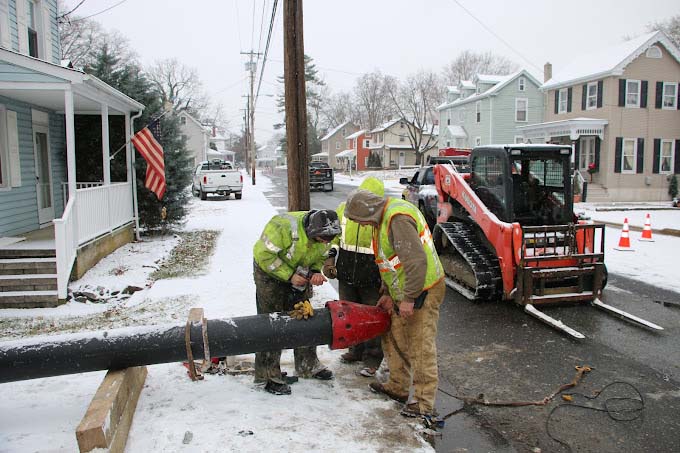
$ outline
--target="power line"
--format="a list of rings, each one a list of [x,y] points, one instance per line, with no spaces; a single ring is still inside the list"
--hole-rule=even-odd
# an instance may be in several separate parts
[[[485,24],[470,11],[466,7],[461,4],[459,0],[451,0],[455,3],[462,9],[471,17],[481,25],[481,26],[495,37],[521,58],[531,65],[531,66],[540,71],[542,69],[536,65],[530,60],[512,46],[489,27]]]
[[[260,89],[262,83],[265,66],[267,61],[269,48],[274,27],[274,24],[277,10],[278,0],[274,0],[272,10],[272,14],[270,20],[268,34],[263,59],[258,85],[255,98],[255,103],[257,100],[259,95]]]
[[[258,53],[261,52],[262,48],[263,29],[265,13],[267,5],[267,0],[264,0],[262,10],[260,29],[259,33],[258,46]],[[258,57],[258,62],[259,60],[259,55]]]
[[[86,0],[81,0],[76,6],[69,11],[58,16],[57,19],[58,20],[62,19],[76,11]]]
[[[71,22],[75,22],[80,21],[94,17],[109,11],[114,8],[126,2],[128,0],[120,0],[120,1],[109,7],[96,13],[84,17],[80,17],[72,20]]]
[[[239,43],[239,49],[243,49],[242,43],[240,29],[239,13],[237,4],[237,0],[233,0],[234,5],[236,12],[236,16],[235,14],[236,20]]]

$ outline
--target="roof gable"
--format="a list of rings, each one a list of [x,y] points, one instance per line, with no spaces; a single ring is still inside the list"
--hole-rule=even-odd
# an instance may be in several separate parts
[[[348,125],[353,126],[350,121],[345,121],[345,122],[336,127],[330,131],[324,136],[319,140],[323,141],[327,140],[329,139],[344,127]]]
[[[526,70],[522,69],[506,76],[492,87],[482,93],[473,95],[462,99],[458,99],[452,102],[443,104],[437,107],[437,110],[441,110],[449,107],[461,105],[471,102],[478,101],[493,95],[495,95],[507,86],[520,77],[526,77],[538,87],[542,84],[530,73]]]
[[[651,46],[658,43],[664,46],[670,55],[680,62],[680,51],[671,41],[663,31],[657,31],[608,47],[604,47],[589,53],[584,53],[570,63],[553,77],[542,85],[541,89],[546,90],[604,77],[621,75],[626,67],[634,60],[644,53]]]

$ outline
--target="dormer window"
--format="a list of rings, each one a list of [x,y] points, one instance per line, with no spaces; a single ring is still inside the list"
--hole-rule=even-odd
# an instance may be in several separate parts
[[[646,53],[646,57],[649,58],[653,58],[658,59],[662,58],[662,53],[659,47],[657,46],[651,46],[647,49]]]
[[[526,84],[526,80],[524,77],[520,77],[518,80],[518,91],[522,92],[525,91]]]
[[[33,57],[38,57],[38,40],[36,10],[37,8],[35,2],[29,0],[27,6],[27,16],[28,38],[28,45],[29,55]]]
[[[182,116],[180,118],[180,125],[186,125],[186,117]]]

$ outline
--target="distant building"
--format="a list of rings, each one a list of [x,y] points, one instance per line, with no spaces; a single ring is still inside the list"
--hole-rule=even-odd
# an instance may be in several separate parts
[[[194,117],[185,111],[180,111],[179,116],[180,130],[182,135],[186,141],[186,147],[187,151],[191,157],[192,165],[194,168],[202,161],[207,160],[208,156],[207,154],[209,147],[209,138],[211,134],[210,129],[203,125]]]
[[[312,161],[322,161],[326,162],[335,169],[342,170],[336,160],[335,156],[339,153],[345,150],[345,137],[359,130],[359,127],[349,121],[347,121],[332,129],[324,136],[321,139],[321,152],[312,156]]]

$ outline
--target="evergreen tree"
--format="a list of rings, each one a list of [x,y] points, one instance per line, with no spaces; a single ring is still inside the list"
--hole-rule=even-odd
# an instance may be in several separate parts
[[[668,192],[671,197],[672,198],[673,198],[677,197],[678,193],[678,183],[677,176],[673,175],[670,180]]]
[[[186,188],[190,184],[192,168],[179,129],[179,118],[173,114],[166,114],[161,120],[161,136],[157,138],[164,150],[166,181],[167,187],[163,200],[158,200],[155,194],[145,187],[146,163],[139,153],[135,151],[138,205],[140,225],[151,230],[164,226],[176,225],[182,222],[186,214],[186,204],[190,196]],[[120,59],[104,44],[96,51],[93,63],[83,69],[145,106],[142,116],[134,121],[136,133],[161,114],[160,96],[153,88],[136,62],[120,63]],[[93,175],[101,175],[102,155],[91,151],[101,149],[100,116],[92,116],[77,117],[76,124],[77,149],[81,149],[79,156],[78,170],[79,180],[92,180]],[[125,142],[124,116],[109,116],[111,152],[118,150]],[[111,162],[112,181],[124,181],[126,177],[125,151],[120,151]],[[162,218],[163,207],[166,207],[166,217]]]

